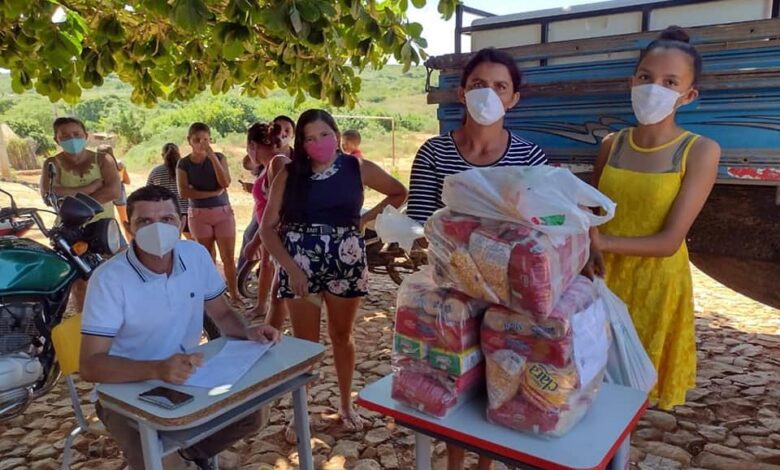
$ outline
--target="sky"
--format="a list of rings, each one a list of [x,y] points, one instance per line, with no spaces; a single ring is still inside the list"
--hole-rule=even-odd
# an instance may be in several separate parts
[[[415,9],[410,5],[408,12],[409,21],[417,22],[423,25],[423,36],[428,42],[427,51],[429,55],[440,55],[454,52],[454,31],[455,20],[454,16],[445,22],[437,10],[438,0],[427,0],[425,8]],[[498,15],[502,15],[570,6],[591,3],[596,3],[592,0],[463,0],[465,5]],[[470,41],[467,35],[462,37],[463,52],[469,51]],[[464,15],[463,26],[468,26],[475,17],[470,15]]]

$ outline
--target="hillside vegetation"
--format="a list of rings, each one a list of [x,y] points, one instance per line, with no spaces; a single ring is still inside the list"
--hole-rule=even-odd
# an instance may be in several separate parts
[[[31,92],[20,95],[12,93],[9,75],[0,75],[0,122],[7,122],[17,134],[34,139],[40,155],[56,150],[51,135],[51,122],[56,116],[73,115],[83,119],[91,132],[114,133],[118,138],[117,153],[133,172],[143,173],[159,162],[162,144],[173,141],[181,146],[183,153],[187,153],[186,134],[189,123],[202,120],[212,127],[215,147],[229,156],[233,168],[238,171],[245,143],[245,129],[255,121],[267,121],[282,113],[295,118],[303,110],[314,107],[326,108],[336,115],[354,115],[387,116],[395,118],[397,165],[392,164],[390,121],[343,117],[337,119],[341,129],[358,128],[363,136],[363,150],[366,155],[406,179],[409,160],[426,136],[437,133],[436,108],[425,103],[425,68],[416,67],[403,74],[400,66],[389,65],[380,71],[368,71],[362,74],[363,81],[359,104],[353,109],[334,108],[323,102],[308,100],[296,108],[292,97],[282,90],[274,90],[265,98],[244,97],[237,91],[215,96],[207,91],[188,102],[164,102],[154,108],[137,107],[130,102],[131,89],[115,78],[108,79],[102,87],[86,90],[78,104],[71,106],[63,103],[51,104],[48,99]]]

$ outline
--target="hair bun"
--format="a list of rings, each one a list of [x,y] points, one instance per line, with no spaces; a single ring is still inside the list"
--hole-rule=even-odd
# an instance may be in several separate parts
[[[659,34],[658,39],[663,40],[677,41],[685,43],[690,43],[690,38],[686,31],[682,28],[678,26],[674,25],[668,27]]]

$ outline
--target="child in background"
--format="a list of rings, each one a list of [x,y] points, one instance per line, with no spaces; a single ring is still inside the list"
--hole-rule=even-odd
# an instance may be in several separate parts
[[[361,143],[361,137],[360,132],[354,129],[350,129],[345,131],[342,135],[342,148],[345,154],[346,153],[362,159],[363,158],[363,154],[359,147]]]

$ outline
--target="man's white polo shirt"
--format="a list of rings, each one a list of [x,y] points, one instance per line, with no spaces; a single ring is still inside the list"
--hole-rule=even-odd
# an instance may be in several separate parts
[[[81,333],[114,338],[108,354],[136,360],[161,360],[181,351],[181,347],[192,348],[199,343],[203,325],[204,302],[218,297],[225,292],[225,284],[206,249],[201,245],[192,241],[181,240],[176,243],[173,253],[173,268],[170,274],[158,274],[151,271],[139,261],[132,245],[103,264],[92,275],[88,283]]]

